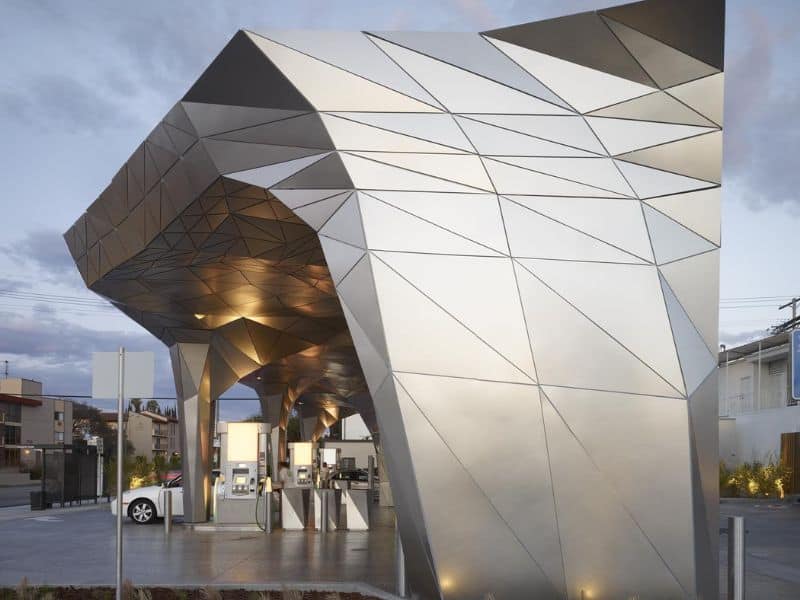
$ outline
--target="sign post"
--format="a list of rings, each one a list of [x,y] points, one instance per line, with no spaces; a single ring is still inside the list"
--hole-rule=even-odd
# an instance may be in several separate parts
[[[792,387],[792,399],[795,401],[800,401],[800,329],[794,329],[790,332],[791,336],[791,365]]]
[[[116,500],[116,600],[122,600],[123,546],[122,526],[123,518],[122,510],[124,451],[124,397],[148,398],[153,396],[154,378],[154,356],[152,352],[137,352],[127,353],[122,346],[117,352],[93,353],[92,398],[106,398],[117,397],[117,407]]]

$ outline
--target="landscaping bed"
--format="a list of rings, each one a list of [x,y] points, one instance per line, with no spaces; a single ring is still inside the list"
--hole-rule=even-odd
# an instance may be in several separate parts
[[[122,597],[126,600],[378,600],[377,598],[356,593],[308,591],[304,592],[294,591],[256,591],[240,589],[225,589],[219,590],[212,588],[184,589],[174,589],[162,587],[146,587],[136,588],[128,584],[124,589]],[[115,589],[110,587],[30,586],[22,584],[15,589],[0,587],[0,600],[115,600]]]

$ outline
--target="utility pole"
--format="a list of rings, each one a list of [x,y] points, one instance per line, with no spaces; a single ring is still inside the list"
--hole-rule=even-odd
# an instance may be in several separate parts
[[[9,375],[9,362],[10,361],[6,360],[4,362],[4,378],[7,379],[8,379]]]
[[[794,330],[797,326],[797,306],[800,302],[800,298],[794,297],[792,300],[783,305],[779,307],[779,310],[782,310],[791,306],[792,312],[792,316],[790,321],[786,324],[788,330]]]

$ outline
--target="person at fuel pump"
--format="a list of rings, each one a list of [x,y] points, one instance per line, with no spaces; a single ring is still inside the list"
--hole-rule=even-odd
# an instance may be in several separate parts
[[[329,488],[330,486],[331,469],[328,466],[327,462],[323,462],[320,470],[319,475],[320,482],[319,487],[325,489]]]
[[[281,461],[279,464],[278,475],[278,485],[282,488],[287,487],[290,480],[290,474],[289,463],[285,461]]]

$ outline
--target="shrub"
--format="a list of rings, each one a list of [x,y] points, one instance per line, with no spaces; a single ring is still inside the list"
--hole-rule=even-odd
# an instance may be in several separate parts
[[[784,484],[791,473],[791,469],[770,457],[764,462],[758,460],[742,463],[730,471],[721,461],[719,472],[720,495],[724,497],[763,498],[784,498]]]

